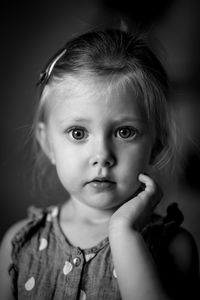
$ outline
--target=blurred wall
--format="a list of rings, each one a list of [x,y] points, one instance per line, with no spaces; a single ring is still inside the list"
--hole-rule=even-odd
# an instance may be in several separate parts
[[[118,15],[124,18],[133,31],[140,29],[144,30],[147,34],[151,45],[164,65],[170,80],[171,93],[169,99],[170,106],[179,131],[178,147],[178,166],[171,177],[163,177],[162,182],[164,190],[164,199],[159,205],[158,210],[161,214],[165,214],[168,204],[176,201],[184,216],[183,226],[190,231],[195,239],[200,255],[200,178],[199,174],[200,166],[200,65],[200,1],[196,0],[165,0],[161,1],[155,0],[148,1],[144,0],[137,1],[133,0],[125,0],[121,1],[111,0],[105,0],[106,5],[111,11],[115,11]]]
[[[77,0],[71,1],[28,1],[24,5],[20,2],[13,3],[9,2],[2,4],[1,11],[1,54],[0,67],[1,85],[1,147],[0,166],[1,174],[0,197],[1,202],[0,219],[0,239],[8,227],[14,222],[26,216],[26,210],[29,205],[43,206],[54,202],[53,197],[49,198],[41,194],[34,195],[31,190],[31,173],[32,169],[30,156],[31,146],[29,134],[37,93],[35,86],[41,70],[49,58],[64,44],[65,40],[74,35],[96,28],[101,28],[114,25],[122,17],[126,19],[132,29],[139,27],[145,30],[149,30],[149,36],[156,51],[158,40],[165,48],[163,62],[170,78],[172,86],[171,105],[183,136],[180,152],[181,170],[175,174],[175,178],[168,179],[164,184],[166,188],[165,195],[165,200],[161,206],[161,213],[165,211],[167,203],[177,201],[185,216],[184,226],[190,230],[195,237],[200,253],[200,181],[199,177],[200,157],[199,153],[200,139],[200,122],[199,118],[200,106],[200,54],[200,6],[198,0],[154,1],[134,1],[90,0],[85,1]]]
[[[81,1],[77,0],[71,1],[39,1],[28,1],[24,3],[6,1],[1,7],[1,60],[0,58],[1,69],[0,73],[1,79],[1,116],[0,120],[1,124],[1,149],[0,166],[1,174],[0,197],[1,202],[0,233],[0,237],[12,223],[26,216],[26,210],[29,205],[44,206],[47,204],[54,202],[44,195],[36,195],[32,193],[31,180],[31,150],[30,131],[37,95],[36,82],[38,81],[40,73],[49,59],[58,49],[62,47],[66,40],[72,36],[88,30],[95,27],[101,17],[98,11],[101,11],[99,1]]]

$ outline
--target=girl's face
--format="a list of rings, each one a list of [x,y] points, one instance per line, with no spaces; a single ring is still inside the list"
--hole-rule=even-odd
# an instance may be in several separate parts
[[[49,151],[52,160],[55,164],[60,181],[73,199],[77,200],[88,206],[99,209],[110,209],[114,210],[132,197],[140,185],[138,178],[139,174],[146,171],[149,164],[152,147],[154,143],[154,136],[152,126],[145,119],[139,108],[136,100],[134,94],[127,90],[120,91],[120,89],[113,90],[107,87],[105,83],[97,84],[94,80],[86,81],[83,80],[79,82],[74,80],[74,89],[69,91],[68,84],[63,83],[59,91],[55,88],[50,94],[50,102],[49,121],[45,128],[45,133],[48,138]]]

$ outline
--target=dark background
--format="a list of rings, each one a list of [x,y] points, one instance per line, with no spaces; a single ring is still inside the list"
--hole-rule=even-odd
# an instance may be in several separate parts
[[[19,2],[3,1],[1,5],[1,26],[0,67],[1,101],[0,120],[1,124],[0,179],[0,239],[9,226],[18,220],[25,217],[27,207],[33,204],[37,206],[44,206],[58,201],[54,195],[50,197],[40,193],[34,194],[32,190],[31,175],[32,168],[30,130],[37,96],[36,84],[41,70],[49,58],[65,43],[66,39],[91,29],[117,25],[120,17],[126,18],[127,22],[133,31],[136,27],[149,32],[149,39],[159,56],[158,43],[163,46],[162,60],[165,66],[171,82],[172,92],[169,100],[183,138],[179,142],[179,161],[181,168],[176,170],[173,176],[163,179],[165,196],[159,211],[165,215],[165,209],[169,203],[176,201],[186,217],[183,224],[192,234],[196,241],[200,253],[200,148],[200,1],[196,0],[152,1],[131,1],[93,0],[89,1],[71,0],[69,1],[27,1],[23,4]]]

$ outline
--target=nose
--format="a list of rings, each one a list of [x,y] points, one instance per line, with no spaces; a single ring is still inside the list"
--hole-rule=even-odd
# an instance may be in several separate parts
[[[109,168],[113,167],[116,163],[116,158],[114,154],[114,152],[112,148],[112,145],[110,145],[109,141],[101,140],[96,143],[94,149],[93,147],[93,152],[90,159],[90,165],[93,166],[104,167]]]

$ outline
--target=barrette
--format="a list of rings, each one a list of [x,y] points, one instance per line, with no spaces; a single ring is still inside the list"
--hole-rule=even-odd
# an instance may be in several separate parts
[[[66,52],[67,51],[65,47],[64,49],[59,50],[50,61],[51,62],[47,64],[47,66],[41,74],[40,72],[40,78],[36,85],[38,86],[39,85],[43,84],[45,85],[48,81],[51,75],[53,69],[55,65],[58,61]]]

